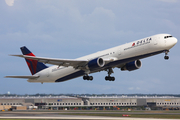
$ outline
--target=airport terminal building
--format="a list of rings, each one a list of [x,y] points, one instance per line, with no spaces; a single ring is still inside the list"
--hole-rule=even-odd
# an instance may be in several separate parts
[[[126,108],[127,109],[141,109],[147,107],[151,109],[157,110],[168,109],[179,109],[180,107],[180,97],[168,96],[123,96],[125,95],[119,96],[80,96],[76,97],[68,96],[53,96],[49,95],[51,96],[1,96],[0,99],[0,110],[11,108],[16,109],[18,110],[18,106],[21,111],[20,107],[26,109],[35,109],[33,108],[39,109],[60,110],[82,110],[80,109],[89,110],[93,109],[102,110],[121,110]]]

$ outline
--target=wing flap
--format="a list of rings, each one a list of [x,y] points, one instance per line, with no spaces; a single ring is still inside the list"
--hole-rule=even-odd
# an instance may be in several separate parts
[[[5,78],[16,78],[29,79],[34,79],[40,77],[38,76],[5,76]]]

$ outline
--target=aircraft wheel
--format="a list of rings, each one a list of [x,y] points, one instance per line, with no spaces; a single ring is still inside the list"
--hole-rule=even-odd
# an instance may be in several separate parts
[[[86,80],[87,78],[87,76],[83,76],[83,79]]]
[[[83,76],[83,79],[86,80],[91,80],[92,81],[93,80],[93,76]]]
[[[89,79],[92,81],[93,80],[93,76],[89,76]]]
[[[169,56],[164,56],[164,59],[167,60],[169,59]]]
[[[115,77],[112,77],[112,81],[115,81]]]
[[[114,81],[115,79],[115,77],[107,76],[105,78],[106,81]]]

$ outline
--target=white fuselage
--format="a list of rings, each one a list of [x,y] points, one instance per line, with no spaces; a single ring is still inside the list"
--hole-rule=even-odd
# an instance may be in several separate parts
[[[111,60],[112,58],[112,62],[110,62],[106,65],[98,70],[99,71],[106,70],[106,69],[111,67],[112,68],[116,67],[120,68],[127,63],[135,60],[140,59],[161,53],[164,51],[168,51],[170,49],[177,43],[177,39],[174,37],[168,34],[160,34],[156,35],[145,38],[128,43],[115,47],[101,51],[79,58],[76,59],[79,60],[91,60],[99,57],[105,60]],[[34,79],[30,79],[27,81],[32,82],[60,82],[75,78],[81,76],[85,75],[87,71],[84,71],[80,69],[76,69],[72,67],[54,66],[52,66],[39,72],[34,75],[39,75],[39,78]],[[97,70],[95,71],[91,71],[88,73],[92,73],[97,72]],[[166,38],[164,37],[166,36],[170,36],[172,37]]]

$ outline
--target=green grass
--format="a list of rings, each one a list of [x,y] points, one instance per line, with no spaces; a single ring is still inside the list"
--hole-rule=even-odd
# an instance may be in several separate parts
[[[143,114],[145,115],[141,114],[142,115],[136,114],[138,115],[134,114],[132,115],[131,116],[131,117],[140,118],[160,118],[173,119],[180,119],[180,115],[155,115]]]
[[[122,117],[122,116],[124,113],[125,112],[125,114],[127,114],[131,115],[130,117],[135,118],[154,118],[171,119],[180,119],[180,111],[178,110],[174,111],[176,110],[168,111],[126,111],[109,110],[69,110],[65,111],[61,110],[63,111],[42,111],[45,112],[55,112],[61,115],[75,115],[80,116],[78,115],[83,116],[101,116],[118,117]],[[0,119],[1,120],[43,120],[41,119]],[[165,114],[168,113],[177,113],[173,115],[174,114]],[[54,120],[52,119],[45,119],[48,120]],[[81,113],[76,113],[78,112],[83,112]],[[88,112],[92,112],[93,113],[88,113]],[[106,112],[110,112],[111,113],[106,113]],[[124,118],[128,118],[128,117],[124,117]],[[32,111],[35,112],[37,111]],[[137,114],[132,114],[135,113]],[[155,113],[157,114],[152,114]]]
[[[167,118],[172,119],[180,119],[180,114],[178,115],[172,115],[162,114],[164,115],[160,114],[130,114],[129,112],[129,115],[132,115],[128,117],[137,118],[164,118],[169,119]],[[59,113],[62,115],[74,115],[89,116],[101,116],[116,117],[122,117],[123,114],[110,114],[96,113]]]
[[[2,118],[4,119],[0,119],[1,120],[44,120],[42,119],[11,119],[7,118],[9,119]],[[54,120],[52,119],[45,119],[48,120]]]
[[[43,119],[0,119],[1,120],[45,120]],[[44,119],[47,120],[58,120],[56,119]],[[59,119],[62,120],[64,119]],[[66,120],[67,120],[67,119],[66,118]]]
[[[45,120],[43,119],[14,119],[16,118],[12,119],[6,118],[8,119],[2,118],[4,119],[0,119],[1,120]],[[56,119],[44,119],[47,120],[58,120]],[[62,120],[64,119],[59,119]],[[66,120],[67,120],[67,119],[66,118]]]

